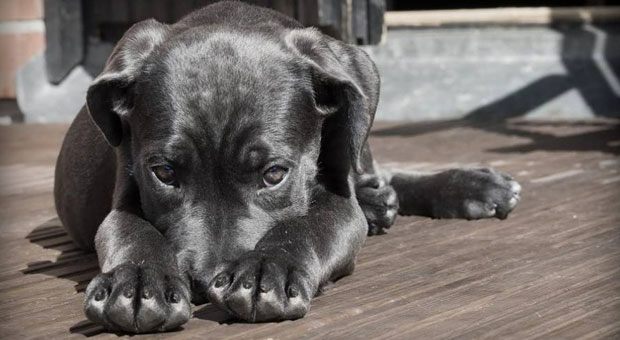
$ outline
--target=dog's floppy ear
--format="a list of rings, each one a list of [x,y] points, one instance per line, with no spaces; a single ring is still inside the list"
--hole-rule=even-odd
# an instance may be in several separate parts
[[[332,178],[332,184],[338,185],[348,193],[348,189],[341,186],[346,182],[351,166],[358,174],[363,171],[360,162],[361,153],[374,118],[377,100],[379,81],[377,71],[369,57],[358,48],[324,36],[314,28],[294,29],[287,34],[286,41],[288,47],[292,49],[310,65],[312,88],[317,111],[325,117],[322,133],[321,153],[318,160]]]
[[[126,32],[109,57],[103,72],[94,80],[87,93],[87,109],[92,119],[101,131],[109,144],[116,147],[122,143],[122,117],[126,115],[131,111],[133,104],[133,89],[136,78],[140,72],[144,60],[166,37],[168,30],[168,26],[153,20],[147,20],[134,25]]]

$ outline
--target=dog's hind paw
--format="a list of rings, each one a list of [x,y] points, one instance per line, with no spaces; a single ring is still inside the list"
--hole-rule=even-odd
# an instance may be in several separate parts
[[[177,328],[188,320],[190,316],[189,292],[186,285],[178,278],[155,267],[131,264],[123,264],[106,273],[100,274],[91,281],[87,288],[84,308],[86,316],[92,321],[102,325],[112,331],[123,331],[137,333],[164,331]]]
[[[476,169],[454,169],[438,174],[440,185],[435,189],[438,193],[433,203],[433,217],[442,218],[464,218],[470,220],[495,217],[504,220],[516,206],[520,199],[521,185],[510,176],[499,172],[491,168],[478,168]]]
[[[285,259],[287,254],[276,256],[270,251],[250,251],[240,260],[215,276],[209,285],[208,294],[210,301],[237,318],[250,322],[274,321],[301,318],[306,314],[310,307],[310,301],[314,294],[314,291],[306,273]]]
[[[356,185],[356,196],[359,204],[363,211],[369,226],[368,235],[384,234],[384,229],[390,228],[393,224],[397,215],[399,206],[396,192],[392,186],[385,184],[381,178],[375,175],[363,175]]]

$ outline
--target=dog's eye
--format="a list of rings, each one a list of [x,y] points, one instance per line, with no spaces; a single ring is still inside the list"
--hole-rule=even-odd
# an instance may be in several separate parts
[[[266,186],[270,187],[278,184],[285,178],[287,173],[288,173],[288,169],[280,166],[273,166],[267,169],[263,175],[263,180]]]
[[[152,167],[152,170],[156,177],[163,183],[167,185],[173,185],[176,181],[174,169],[171,166],[167,165],[160,165]]]

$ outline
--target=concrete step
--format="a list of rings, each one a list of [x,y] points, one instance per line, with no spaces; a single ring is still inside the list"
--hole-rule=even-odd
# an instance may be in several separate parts
[[[585,24],[541,25],[476,25],[437,27],[409,27],[389,29],[384,44],[364,48],[378,65],[382,78],[382,91],[377,116],[377,120],[410,120],[467,118],[497,120],[520,116],[531,118],[588,118],[596,116],[620,118],[620,25],[616,24]]]

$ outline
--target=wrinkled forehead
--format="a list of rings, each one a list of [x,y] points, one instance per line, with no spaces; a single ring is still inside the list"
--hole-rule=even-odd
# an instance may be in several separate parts
[[[150,119],[144,121],[146,125],[157,124],[148,130],[159,130],[158,136],[169,134],[207,134],[212,143],[217,144],[223,140],[230,141],[233,135],[265,135],[273,142],[288,143],[287,139],[298,139],[309,132],[309,121],[313,116],[310,91],[303,76],[303,71],[290,54],[286,53],[279,44],[266,38],[247,36],[228,32],[210,33],[207,37],[191,35],[174,42],[153,61],[150,72],[152,76],[142,82],[143,106],[148,106]]]
[[[259,105],[273,105],[285,103],[292,92],[285,90],[295,88],[300,75],[295,73],[291,58],[276,43],[260,37],[243,36],[238,33],[224,32],[215,32],[201,40],[201,36],[189,36],[173,45],[163,57],[166,79],[166,83],[171,85],[171,98],[180,110],[188,110],[183,106],[200,104],[212,107],[216,111],[223,113],[240,104],[253,104],[256,110],[265,109]],[[271,106],[271,110],[278,109]]]

